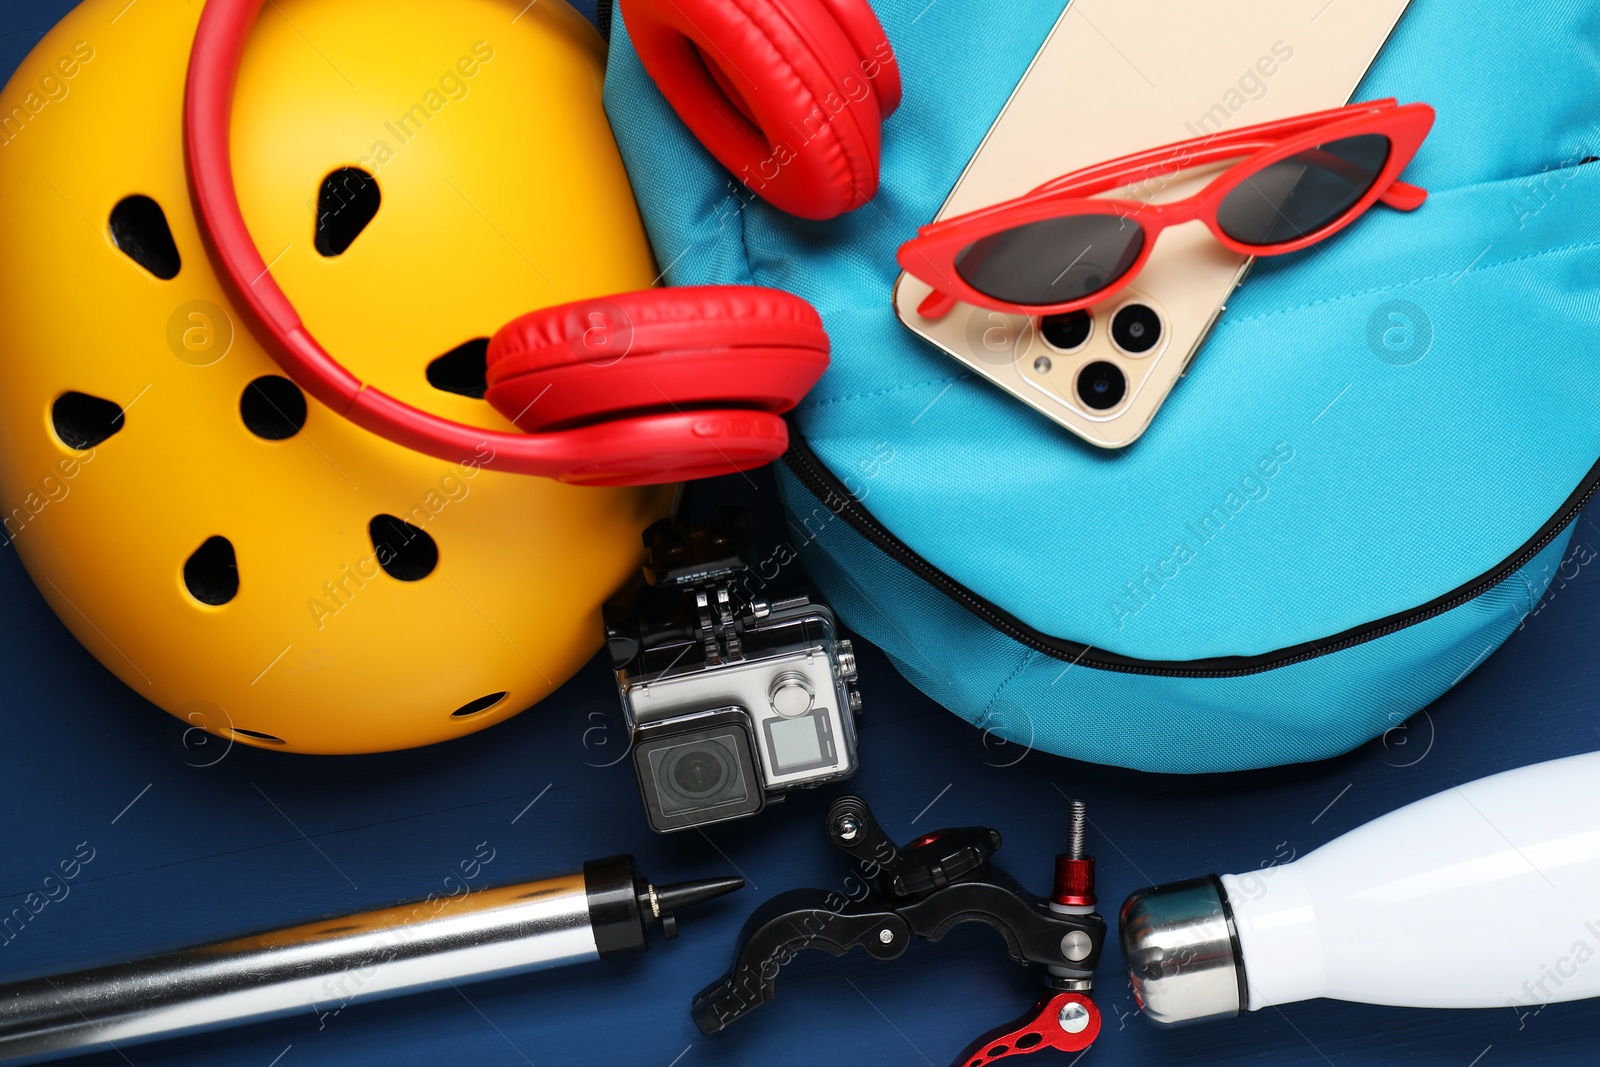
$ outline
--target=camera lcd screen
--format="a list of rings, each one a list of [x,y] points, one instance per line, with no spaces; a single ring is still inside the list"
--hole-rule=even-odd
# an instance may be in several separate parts
[[[766,727],[769,753],[776,772],[783,774],[824,764],[831,758],[830,748],[827,744],[825,722],[820,715],[814,713],[791,719],[767,720]]]

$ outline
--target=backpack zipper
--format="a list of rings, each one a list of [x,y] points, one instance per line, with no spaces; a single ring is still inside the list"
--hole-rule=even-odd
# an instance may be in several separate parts
[[[1517,553],[1483,575],[1423,605],[1330,636],[1257,655],[1213,657],[1190,660],[1152,660],[1126,656],[1040,632],[959,583],[915,553],[879,522],[817,457],[791,417],[789,424],[791,444],[782,461],[812,495],[883,553],[1006,636],[1035,651],[1075,665],[1122,673],[1187,678],[1234,678],[1260,673],[1338,652],[1393,633],[1442,614],[1475,599],[1513,575],[1553,541],[1579,515],[1600,487],[1600,462],[1593,467],[1559,510]]]

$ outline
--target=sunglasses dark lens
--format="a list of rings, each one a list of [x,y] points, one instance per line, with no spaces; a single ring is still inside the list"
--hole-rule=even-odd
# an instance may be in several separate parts
[[[1144,234],[1139,224],[1115,215],[1079,215],[1048,219],[1001,231],[968,245],[955,258],[955,267],[964,281],[978,291],[997,300],[1024,306],[1049,306],[1088,296],[1114,283],[1132,267],[1144,246]]]
[[[1294,241],[1313,233],[1339,218],[1370,189],[1390,157],[1390,141],[1381,134],[1366,134],[1333,141],[1280,160],[1245,180],[1224,198],[1216,215],[1222,232],[1242,244],[1266,246]]]

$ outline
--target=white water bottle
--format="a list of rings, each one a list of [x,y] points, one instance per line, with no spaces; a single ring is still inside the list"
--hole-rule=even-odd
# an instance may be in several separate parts
[[[1532,1012],[1546,1004],[1600,995],[1600,752],[1515,769],[1450,789],[1385,815],[1292,862],[1242,875],[1215,876],[1135,892],[1121,910],[1121,939],[1131,982],[1144,1014],[1160,1024],[1180,1023],[1319,997],[1378,1004],[1443,1008],[1508,1007]]]

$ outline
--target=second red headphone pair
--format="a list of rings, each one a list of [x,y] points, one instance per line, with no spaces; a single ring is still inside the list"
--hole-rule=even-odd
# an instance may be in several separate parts
[[[354,377],[310,332],[260,256],[240,209],[230,156],[232,98],[246,42],[265,0],[206,0],[192,49],[185,98],[185,148],[200,222],[232,291],[271,341],[267,349],[295,382],[331,410],[380,436],[426,454],[456,460],[490,447],[493,468],[587,484],[651,484],[740,471],[778,458],[789,443],[783,418],[827,368],[829,344],[818,313],[798,296],[760,287],[720,286],[639,291],[543,309],[516,319],[493,335],[488,350],[487,399],[523,433],[491,432],[415,408]],[[900,81],[892,50],[866,0],[622,0],[627,24],[645,68],[686,124],[724,165],[777,207],[808,218],[826,219],[863,204],[876,192],[881,122],[900,100]]]

